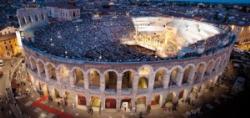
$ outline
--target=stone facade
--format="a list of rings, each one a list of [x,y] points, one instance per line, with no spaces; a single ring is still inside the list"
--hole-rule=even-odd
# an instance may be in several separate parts
[[[229,60],[230,54],[232,50],[232,45],[227,47],[209,55],[204,55],[200,57],[165,61],[156,62],[118,63],[109,63],[85,62],[80,60],[64,59],[40,52],[24,46],[26,58],[26,64],[35,86],[46,86],[47,89],[44,93],[51,96],[55,99],[57,98],[54,91],[61,96],[65,96],[65,92],[70,93],[73,99],[71,101],[79,108],[86,108],[86,106],[92,106],[95,110],[114,109],[118,110],[122,109],[121,104],[125,101],[129,101],[130,105],[129,110],[139,111],[144,109],[145,111],[147,105],[155,104],[151,106],[158,108],[164,105],[169,93],[174,94],[178,102],[180,97],[178,97],[181,92],[183,98],[187,98],[191,90],[195,87],[200,87],[210,82],[214,83],[223,71]],[[97,85],[93,85],[91,78],[91,73],[94,73],[98,77],[95,81],[100,83]],[[123,79],[131,79],[130,87],[124,87]],[[115,82],[115,87],[109,89],[108,81],[112,78]],[[76,82],[81,79],[75,75],[76,69],[82,76],[81,78],[83,81],[81,85]],[[82,105],[79,105],[79,96],[83,96],[86,104]],[[115,108],[107,107],[107,104],[115,104]],[[131,77],[124,77],[126,72],[131,73]],[[97,102],[97,106],[93,105],[93,99],[101,102]],[[154,98],[158,98],[156,103],[152,101]]]
[[[18,9],[17,12],[17,16],[20,28],[18,29],[20,30],[24,30],[32,28],[37,26],[40,25],[48,24],[48,19],[46,10],[42,8],[21,8],[23,9]]]

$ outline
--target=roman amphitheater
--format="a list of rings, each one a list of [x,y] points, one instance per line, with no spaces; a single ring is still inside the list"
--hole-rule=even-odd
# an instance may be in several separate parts
[[[21,27],[22,42],[25,54],[26,64],[29,73],[34,87],[45,95],[49,96],[53,101],[63,99],[81,109],[92,107],[94,111],[105,110],[112,110],[110,111],[122,110],[127,112],[132,111],[145,111],[150,106],[154,109],[158,109],[163,107],[168,103],[178,104],[187,100],[187,99],[194,100],[208,87],[214,85],[228,63],[233,46],[236,39],[234,34],[229,27],[217,25],[181,17],[175,17],[163,14],[159,16],[139,15],[110,15],[89,17],[82,17],[76,21],[59,22],[49,22],[45,13],[41,12],[33,14],[24,11],[18,16]],[[41,26],[36,24],[44,24]]]

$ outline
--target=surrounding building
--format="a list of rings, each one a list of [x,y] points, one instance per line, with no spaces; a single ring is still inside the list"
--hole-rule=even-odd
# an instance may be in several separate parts
[[[17,40],[16,35],[16,28],[12,27],[7,27],[3,29],[0,32],[0,58],[10,58],[17,55],[21,53],[21,49],[20,45]]]

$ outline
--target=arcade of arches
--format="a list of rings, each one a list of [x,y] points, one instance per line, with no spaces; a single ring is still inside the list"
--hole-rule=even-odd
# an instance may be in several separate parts
[[[75,67],[71,69],[66,65],[62,65],[56,66],[52,63],[45,63],[41,60],[36,61],[34,58],[30,58],[28,66],[33,73],[39,75],[40,79],[33,81],[42,81],[37,85],[39,90],[43,91],[43,94],[52,96],[55,99],[60,99],[64,98],[70,103],[75,103],[78,108],[86,108],[86,106],[90,106],[96,110],[105,109],[120,109],[124,111],[132,111],[134,108],[138,111],[144,111],[148,105],[160,107],[164,107],[165,104],[170,102],[174,103],[179,101],[177,100],[184,100],[189,97],[189,93],[194,93],[198,90],[194,88],[175,91],[165,93],[155,94],[150,97],[146,94],[138,96],[140,94],[135,90],[145,90],[142,92],[146,93],[151,90],[153,93],[155,89],[167,91],[168,87],[179,86],[187,86],[198,83],[203,81],[203,77],[206,76],[210,78],[216,76],[223,69],[224,65],[215,65],[211,60],[207,65],[205,61],[197,64],[198,65],[189,64],[184,67],[180,66],[175,66],[169,69],[165,68],[160,68],[154,71],[151,66],[144,66],[138,69],[138,73],[133,70],[128,70],[120,73],[115,70],[106,71],[102,73],[97,69],[90,69],[86,71],[79,67]],[[95,94],[95,95],[90,94],[78,93],[67,91],[63,91],[58,88],[52,88],[42,82],[51,81],[49,80],[53,80],[59,84],[64,84],[60,82],[70,82],[71,86],[80,88],[84,90],[87,89],[95,89],[99,91],[112,91],[118,94],[122,95],[118,100],[116,96],[106,97],[102,95]],[[135,93],[136,96],[129,96],[131,97],[126,96],[122,97],[123,93],[118,93],[124,90],[133,90],[132,93]],[[223,63],[217,63],[220,64],[225,64]],[[204,74],[207,72],[209,74]],[[118,84],[120,80],[120,84]]]
[[[223,62],[216,63],[212,60],[207,64],[204,62],[198,63],[197,65],[189,64],[185,67],[177,66],[172,67],[171,69],[161,68],[153,72],[153,69],[149,66],[143,66],[138,69],[138,74],[134,71],[129,70],[122,73],[119,73],[114,70],[106,71],[105,73],[101,73],[96,69],[90,69],[86,72],[82,69],[78,67],[74,67],[73,69],[69,69],[66,65],[60,65],[57,67],[51,63],[45,63],[41,60],[36,61],[32,56],[28,65],[28,66],[33,71],[39,75],[42,79],[53,80],[61,82],[71,82],[72,86],[76,86],[84,89],[101,89],[101,81],[104,77],[104,90],[111,91],[116,91],[119,89],[125,90],[130,90],[138,88],[138,90],[154,89],[162,89],[175,86],[180,86],[186,84],[188,85],[199,82],[203,79],[204,76],[209,76],[218,70],[219,71],[224,67]],[[120,80],[121,85],[118,85]],[[121,79],[117,78],[121,76]]]

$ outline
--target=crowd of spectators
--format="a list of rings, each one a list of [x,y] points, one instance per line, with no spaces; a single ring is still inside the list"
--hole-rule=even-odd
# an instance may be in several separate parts
[[[50,53],[50,54],[66,58],[79,59],[90,61],[118,62],[126,61],[128,62],[141,61],[154,61],[170,59],[177,58],[178,56],[170,58],[161,58],[151,54],[149,55],[136,50],[120,43],[120,40],[124,37],[132,34],[135,30],[132,23],[131,16],[156,16],[160,15],[167,16],[192,17],[202,17],[198,19],[203,20],[207,17],[209,22],[214,22],[216,17],[211,17],[217,12],[210,9],[212,13],[204,9],[200,9],[195,7],[190,7],[189,10],[184,10],[185,7],[161,7],[157,8],[153,7],[127,7],[123,9],[128,11],[123,15],[109,15],[111,14],[102,15],[97,19],[92,19],[92,17],[85,17],[87,16],[81,18],[82,21],[74,22],[63,22],[51,24],[49,27],[44,26],[43,28],[39,28],[35,33],[35,40],[29,43],[34,47],[37,47],[43,51]],[[188,53],[182,57],[197,55],[197,48],[204,47],[206,52],[208,50],[214,49],[218,46],[227,33],[223,32],[224,35],[220,34],[215,36],[208,40],[200,41],[196,43],[191,45],[187,47],[193,51]],[[204,13],[208,14],[206,15],[200,16]],[[224,20],[225,23],[228,20]],[[226,27],[220,27],[224,29]]]
[[[128,61],[155,60],[155,58],[149,55],[142,54],[133,50],[129,48],[125,45],[120,44],[120,40],[124,35],[128,35],[135,30],[133,26],[130,18],[122,16],[121,17],[113,18],[109,16],[105,16],[98,20],[94,20],[86,18],[79,22],[65,22],[53,24],[49,27],[39,28],[35,33],[35,38],[34,42],[31,42],[34,47],[37,47],[54,55],[67,58],[81,59],[89,61],[113,61],[111,62]]]

